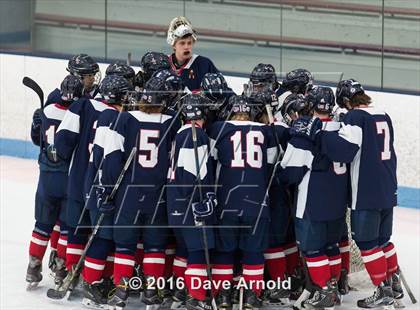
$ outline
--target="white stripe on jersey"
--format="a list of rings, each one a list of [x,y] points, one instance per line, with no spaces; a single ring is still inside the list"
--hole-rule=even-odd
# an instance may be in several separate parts
[[[277,153],[278,149],[276,145],[275,147],[267,148],[267,163],[272,164],[274,164],[277,158],[278,152]],[[279,144],[280,152],[284,152],[283,151],[280,145]]]
[[[182,167],[187,171],[197,177],[197,171],[195,157],[194,149],[182,148],[179,151],[177,166]],[[202,145],[197,148],[198,156],[200,167],[200,178],[203,179],[207,176],[207,166],[206,164],[208,160],[208,145]]]
[[[281,163],[282,168],[291,167],[302,167],[306,166],[310,169],[311,168],[314,156],[312,154],[309,150],[305,150],[297,148],[296,148],[291,144],[289,143],[286,149],[283,159]]]
[[[100,101],[93,99],[91,99],[89,100],[92,105],[94,109],[101,112],[108,109],[112,109],[116,110],[114,108]]]
[[[364,111],[370,114],[371,115],[386,115],[386,113],[378,108],[371,105],[365,108],[356,108]]]
[[[168,120],[172,118],[172,116],[164,114],[158,113],[156,113],[148,114],[141,111],[129,111],[131,112],[127,112],[130,114],[140,122],[155,123],[164,123]]]
[[[113,152],[118,150],[124,152],[124,143],[125,139],[122,135],[115,131],[110,129],[108,129],[106,138],[104,145],[104,157]]]
[[[213,160],[218,160],[218,151],[216,147],[216,140],[210,138],[210,155],[215,159]]]
[[[327,121],[329,122],[322,122],[322,130],[327,131],[339,131],[341,126],[339,122],[331,121]]]
[[[362,129],[358,126],[354,125],[344,125],[342,122],[342,126],[339,131],[339,136],[349,142],[357,145],[360,147],[362,143],[363,133]]]
[[[230,120],[225,122],[236,126],[253,126],[258,127],[265,126],[267,125],[263,123],[259,123],[251,121],[238,121]]]
[[[51,104],[47,106],[46,106],[43,111],[44,115],[49,119],[53,119],[55,120],[62,121],[67,111],[67,109],[65,108],[60,108],[55,105],[55,104]]]
[[[111,129],[107,126],[101,126],[96,128],[96,131],[94,140],[94,144],[104,148],[107,138],[111,133],[110,134]]]
[[[183,69],[189,69],[194,62],[195,60],[199,55],[195,54],[194,53],[186,65]]]
[[[358,193],[358,185],[360,170],[361,149],[360,147],[350,166],[351,185],[352,191],[352,210],[355,210],[356,208]]]
[[[80,116],[68,110],[65,114],[64,117],[57,130],[57,133],[62,130],[67,130],[77,134],[80,132]]]
[[[298,196],[296,210],[296,217],[299,218],[303,218],[304,213],[306,208],[307,199],[309,183],[311,172],[310,170],[306,172],[306,173],[299,185],[298,188]]]

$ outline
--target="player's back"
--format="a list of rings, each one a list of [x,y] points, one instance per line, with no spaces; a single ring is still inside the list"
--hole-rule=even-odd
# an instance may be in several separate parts
[[[262,202],[264,198],[268,181],[268,159],[267,153],[269,148],[268,133],[268,127],[263,124],[250,121],[244,121],[233,120],[224,122],[216,122],[210,130],[211,144],[211,152],[213,156],[218,162],[217,173],[219,174],[218,179],[218,199],[224,208],[243,208],[245,212],[254,212]]]
[[[397,185],[396,168],[397,162],[396,155],[393,144],[394,142],[394,132],[391,119],[385,112],[372,106],[365,108],[360,108],[349,111],[345,116],[343,121],[345,125],[355,126],[356,130],[360,136],[361,146],[351,165],[352,195],[352,209],[389,208],[397,205],[396,197]]]
[[[84,199],[83,191],[84,185],[84,180],[93,144],[97,123],[97,119],[100,113],[107,109],[115,109],[103,102],[92,99],[82,98],[71,105],[58,129],[56,136],[56,146],[59,156],[70,162],[69,181],[69,197],[82,203]]]

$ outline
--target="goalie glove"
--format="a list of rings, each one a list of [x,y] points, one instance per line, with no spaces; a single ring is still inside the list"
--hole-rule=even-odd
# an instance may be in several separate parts
[[[322,123],[320,119],[315,117],[312,118],[307,116],[303,116],[293,122],[290,132],[292,136],[302,136],[309,139],[313,141],[315,141],[316,136],[320,131],[322,127]]]
[[[194,217],[197,222],[201,222],[211,217],[214,212],[214,211],[217,206],[217,201],[215,193],[211,192],[207,192],[209,193],[206,193],[206,198],[204,198],[201,202],[197,202],[192,204],[192,210]]]

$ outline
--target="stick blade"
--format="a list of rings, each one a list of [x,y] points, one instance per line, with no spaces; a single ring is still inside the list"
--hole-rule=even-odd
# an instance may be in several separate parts
[[[22,81],[23,85],[33,90],[38,96],[40,100],[41,105],[41,109],[43,108],[44,104],[44,94],[41,88],[38,83],[37,83],[32,79],[26,76],[25,76]]]
[[[47,290],[47,297],[51,298],[52,299],[58,300],[63,299],[66,295],[67,291],[62,291],[56,290],[51,288]]]

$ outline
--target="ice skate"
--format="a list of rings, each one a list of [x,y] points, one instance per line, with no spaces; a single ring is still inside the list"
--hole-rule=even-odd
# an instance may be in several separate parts
[[[348,274],[347,270],[343,269],[341,271],[340,278],[338,282],[338,290],[341,296],[346,295],[349,293],[350,289],[350,287],[348,283]]]
[[[48,266],[51,271],[51,275],[54,276],[55,274],[56,266],[57,250],[51,250],[48,263]]]
[[[127,302],[129,294],[129,279],[126,277],[124,277],[120,279],[120,283],[117,285],[114,293],[112,297],[109,299],[108,304],[108,309],[113,310],[122,310],[127,304]]]
[[[211,302],[207,297],[204,301],[198,300],[190,296],[188,296],[186,302],[186,309],[189,310],[213,310],[212,307]]]
[[[218,309],[222,309],[231,310],[232,308],[232,290],[230,289],[221,289],[218,294],[216,298],[216,302]]]
[[[146,287],[143,292],[143,294],[141,300],[145,305],[146,303],[146,310],[154,310],[159,308],[163,302],[163,298],[160,295],[157,288],[156,287],[152,288]],[[146,279],[146,283],[149,283],[151,277],[147,277]]]
[[[263,305],[263,303],[261,299],[256,295],[255,291],[254,291],[250,289],[245,289],[243,295],[243,307],[244,309],[248,309],[261,308]]]
[[[56,289],[58,289],[62,284],[67,275],[67,271],[65,266],[65,262],[64,259],[57,257],[55,258],[54,267],[54,284],[56,285]]]
[[[107,300],[104,296],[103,294],[101,284],[102,286],[103,281],[97,281],[91,284],[90,284],[84,280],[83,281],[83,297],[82,304],[87,307],[89,308],[96,309],[108,309]]]
[[[27,290],[32,290],[36,288],[41,280],[43,278],[41,273],[42,269],[42,261],[37,258],[33,256],[30,256],[28,267],[27,270],[26,279],[27,283],[28,281]]]
[[[100,283],[99,288],[102,294],[102,296],[106,299],[110,298],[115,288],[115,286],[111,277],[106,277],[108,278],[104,278],[102,282]]]
[[[75,266],[73,266],[71,270],[67,272],[66,276],[63,280],[61,284],[57,287],[53,289],[49,289],[47,292],[47,296],[50,298],[55,299],[61,299],[65,298],[68,299],[75,288],[78,284],[79,282],[79,278],[80,274],[78,273],[76,274],[74,270]]]
[[[399,268],[392,276],[392,285],[391,285],[394,298],[394,307],[397,308],[404,308],[405,306],[402,301],[402,300],[404,296],[404,292],[401,284],[400,273]]]
[[[291,302],[289,298],[290,296],[290,291],[282,288],[278,289],[266,290],[265,295],[265,300],[268,304],[270,306],[275,306],[273,305],[282,306],[290,306]]]
[[[311,298],[308,299],[303,302],[303,308],[308,309],[318,309],[333,310],[336,303],[336,294],[334,288],[329,284],[327,288],[326,289],[322,289],[318,287],[316,287],[314,292]]]
[[[385,281],[379,285],[376,289],[373,295],[361,300],[358,300],[357,303],[358,307],[368,309],[376,308],[393,309],[394,300],[393,293],[392,289],[389,282]]]

